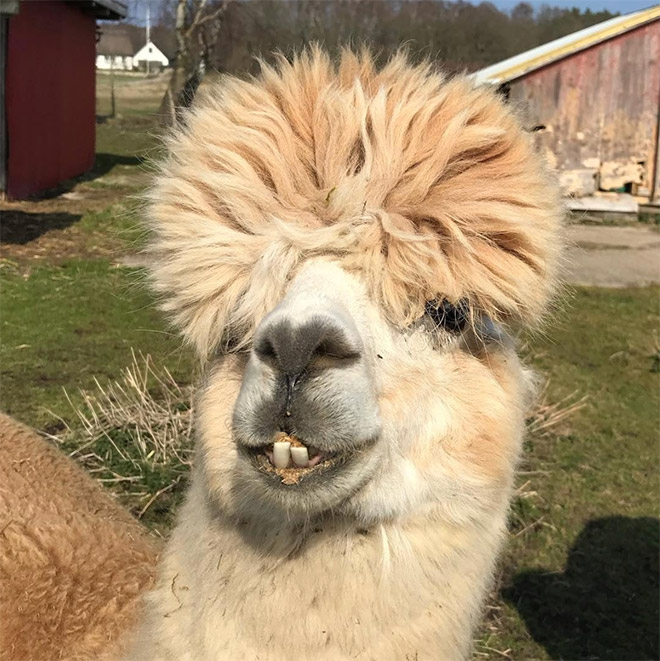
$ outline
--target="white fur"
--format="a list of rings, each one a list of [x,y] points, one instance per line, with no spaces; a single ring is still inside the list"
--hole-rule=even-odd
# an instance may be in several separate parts
[[[499,346],[474,356],[457,341],[438,351],[432,342],[394,332],[368,297],[360,280],[325,260],[309,262],[292,285],[293,289],[308,279],[316,283],[307,296],[324,295],[340,290],[373,359],[383,428],[378,443],[366,459],[371,477],[357,492],[348,491],[344,500],[328,510],[319,502],[319,514],[284,511],[257,492],[260,482],[250,483],[250,466],[243,466],[231,434],[231,413],[240,386],[241,358],[227,356],[213,369],[198,403],[199,456],[191,490],[166,551],[157,588],[147,599],[147,617],[128,659],[207,659],[286,660],[395,659],[463,659],[469,654],[471,637],[505,527],[508,500],[523,427],[525,389],[516,355]],[[482,443],[485,465],[478,460]]]
[[[162,561],[157,589],[147,597],[144,622],[135,636],[129,659],[303,661],[465,659],[502,538],[528,398],[527,380],[500,324],[535,321],[542,315],[555,288],[563,208],[531,140],[501,99],[459,77],[447,81],[429,66],[413,67],[400,54],[379,71],[368,53],[343,52],[336,65],[316,47],[247,81],[229,78],[207,95],[170,140],[170,154],[150,195],[152,279],[167,311],[202,358],[221,352],[211,363],[197,406],[198,458],[192,486]],[[274,386],[284,375],[255,348],[267,314],[283,303],[276,316],[286,324],[315,308],[333,310],[333,324],[346,316],[359,335],[360,355],[340,366],[330,355],[315,363],[298,402],[307,402],[299,416],[309,433],[303,440],[353,447],[350,460],[317,474],[318,481],[284,487],[260,474],[246,449],[277,428]],[[425,314],[428,300],[470,303],[472,325],[458,336],[434,327]]]

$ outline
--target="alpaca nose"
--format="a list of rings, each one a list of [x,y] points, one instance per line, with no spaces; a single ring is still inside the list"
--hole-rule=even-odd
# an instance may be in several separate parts
[[[255,335],[254,351],[260,359],[274,364],[287,378],[287,382],[295,386],[296,378],[314,362],[318,367],[333,367],[347,360],[359,358],[362,351],[362,346],[357,330],[352,322],[341,313],[323,312],[312,312],[294,316],[286,308],[280,309],[276,308],[263,322]]]

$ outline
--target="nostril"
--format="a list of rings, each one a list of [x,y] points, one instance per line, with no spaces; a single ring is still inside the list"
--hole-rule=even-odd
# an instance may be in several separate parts
[[[341,334],[332,334],[331,336],[327,336],[322,339],[313,352],[313,356],[318,357],[337,359],[346,359],[357,358],[359,355],[359,350],[349,342]]]
[[[336,365],[338,361],[360,358],[362,345],[356,329],[348,322],[337,315],[324,314],[292,315],[279,312],[266,319],[256,333],[254,344],[254,351],[257,357],[287,375],[298,375],[313,367],[322,369]]]

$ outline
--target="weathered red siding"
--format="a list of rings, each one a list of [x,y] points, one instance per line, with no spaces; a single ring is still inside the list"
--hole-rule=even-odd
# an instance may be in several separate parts
[[[22,0],[18,14],[9,19],[6,87],[8,146],[8,168],[7,191],[11,197],[21,198],[53,186],[65,179],[82,173],[93,165],[95,149],[95,19],[81,11],[75,4],[58,1]]]
[[[604,190],[629,182],[637,182],[641,187],[651,188],[654,167],[657,121],[660,104],[660,21],[655,21],[592,47],[533,72],[511,83],[510,99],[525,106],[529,125],[544,125],[546,129],[537,133],[540,145],[568,183],[572,173],[575,178],[596,176]]]

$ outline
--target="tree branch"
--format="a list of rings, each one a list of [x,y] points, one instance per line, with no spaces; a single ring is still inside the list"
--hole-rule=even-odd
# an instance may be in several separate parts
[[[210,21],[215,19],[226,11],[230,0],[224,0],[220,6],[215,11],[199,20],[196,27],[199,27]]]

